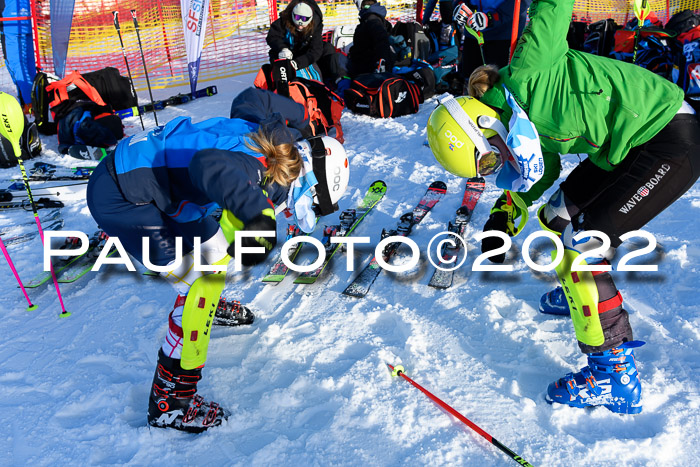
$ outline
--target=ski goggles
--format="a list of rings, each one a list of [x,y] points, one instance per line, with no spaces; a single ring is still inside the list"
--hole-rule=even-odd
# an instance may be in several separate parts
[[[293,14],[293,18],[296,23],[304,25],[305,24],[310,20],[310,17],[305,16],[296,14]]]
[[[475,147],[474,155],[475,161],[474,160],[478,175],[483,176],[491,175],[497,172],[503,167],[504,163],[499,149],[491,144],[474,121],[459,104],[452,94],[447,94],[439,97],[439,103],[444,105],[448,112],[467,135]],[[503,140],[505,145],[507,139],[507,135],[504,125],[498,119],[482,114],[479,118],[479,124],[482,128],[491,129],[497,133]]]
[[[476,163],[477,171],[480,176],[486,176],[491,175],[499,171],[503,166],[503,159],[500,152],[497,147],[491,146],[491,151],[484,154],[481,154],[475,151]]]

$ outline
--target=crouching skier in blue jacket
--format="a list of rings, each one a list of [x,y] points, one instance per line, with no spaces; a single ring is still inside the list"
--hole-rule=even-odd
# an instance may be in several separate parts
[[[291,100],[263,90],[249,88],[238,95],[231,106],[231,118],[213,118],[194,124],[188,117],[178,117],[165,125],[123,140],[113,154],[102,161],[91,176],[87,191],[88,206],[95,220],[108,235],[118,238],[128,253],[138,260],[171,270],[159,273],[170,281],[178,292],[165,341],[158,353],[158,361],[149,399],[148,424],[197,433],[221,424],[229,414],[216,403],[204,400],[196,391],[206,357],[211,326],[224,285],[225,272],[205,273],[193,269],[195,238],[201,242],[201,264],[225,266],[233,256],[239,256],[243,265],[253,265],[263,261],[276,244],[276,237],[241,237],[241,247],[263,247],[265,252],[236,254],[233,233],[224,231],[210,215],[218,206],[224,209],[221,225],[232,230],[276,231],[275,208],[279,211],[285,203],[303,230],[312,231],[317,215],[328,215],[337,209],[337,202],[346,189],[349,175],[347,156],[341,144],[329,137],[304,140],[300,131],[308,128],[304,108]],[[252,323],[252,316],[242,316],[240,324]],[[177,252],[176,237],[181,237],[182,252]],[[148,246],[148,257],[142,250],[142,243]]]

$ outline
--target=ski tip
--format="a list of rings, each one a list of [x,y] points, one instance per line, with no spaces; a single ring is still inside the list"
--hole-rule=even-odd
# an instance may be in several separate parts
[[[261,281],[267,283],[269,283],[275,285],[281,282],[285,277],[286,276],[274,275],[269,275],[264,277]]]
[[[317,277],[312,277],[298,276],[294,281],[295,284],[312,284],[316,282]]]
[[[38,305],[34,304],[30,304],[30,306],[28,306],[27,311],[34,311],[38,309]]]
[[[429,187],[429,189],[433,190],[446,191],[447,187],[446,183],[442,181],[439,180],[432,182]]]

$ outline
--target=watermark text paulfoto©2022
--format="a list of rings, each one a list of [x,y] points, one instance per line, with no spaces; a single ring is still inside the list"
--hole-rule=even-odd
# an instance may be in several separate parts
[[[540,272],[553,271],[564,258],[564,247],[559,237],[548,231],[536,231],[524,239],[521,249],[523,260],[531,269]],[[412,239],[402,236],[390,236],[381,240],[375,247],[374,254],[380,267],[393,272],[405,272],[414,268],[419,262],[421,253],[419,246]],[[326,254],[324,245],[316,238],[309,236],[298,236],[287,241],[282,245],[281,256],[284,263],[290,270],[301,273],[315,270],[324,262]],[[459,269],[467,259],[467,241],[453,232],[441,232],[432,237],[425,252],[431,264],[438,269],[449,271]],[[52,257],[78,256],[87,252],[89,240],[85,233],[78,231],[46,231],[43,254],[43,269],[48,272]],[[573,237],[574,242],[584,242],[592,236],[595,240],[595,246],[576,257],[572,263],[571,271],[609,271],[613,267],[608,264],[587,264],[586,259],[600,257],[610,248],[611,243],[607,235],[600,231],[582,231]],[[512,240],[506,233],[498,231],[476,232],[471,238],[476,244],[488,237],[497,237],[503,240],[504,246],[477,256],[472,264],[472,271],[495,271],[506,272],[513,271],[513,264],[483,264],[490,257],[505,253],[511,248]],[[646,246],[628,252],[619,261],[615,270],[620,271],[658,271],[658,265],[638,264],[629,264],[630,260],[654,251],[657,244],[654,235],[642,230],[635,230],[620,236],[622,243],[637,236],[647,240]],[[118,237],[108,237],[92,269],[97,272],[104,264],[122,264],[130,271],[137,271]],[[150,262],[148,236],[142,239],[142,255],[144,266],[153,272],[169,272],[179,267],[183,257],[182,238],[177,237],[175,243],[176,261],[166,266],[155,265]],[[265,252],[263,247],[242,247],[241,240],[245,237],[272,237],[277,234],[272,231],[238,231],[235,238],[235,251],[241,253],[234,258],[235,272],[242,269],[241,258],[243,254]],[[544,237],[554,243],[556,254],[549,264],[540,264],[533,261],[530,252],[531,243]],[[289,259],[289,251],[299,242],[312,244],[318,252],[316,260],[309,265],[296,265]],[[385,247],[394,242],[405,243],[411,251],[410,259],[398,265],[389,264],[381,257]],[[346,270],[354,271],[354,246],[360,244],[371,244],[370,237],[331,237],[329,242],[346,244]],[[202,272],[225,272],[226,266],[201,264],[201,239],[193,238],[194,270]],[[51,247],[51,239],[74,237],[80,238],[80,247],[75,249],[55,249]],[[442,256],[444,249],[456,249],[459,254],[450,255],[448,259]],[[116,254],[108,255],[112,248],[116,248]]]

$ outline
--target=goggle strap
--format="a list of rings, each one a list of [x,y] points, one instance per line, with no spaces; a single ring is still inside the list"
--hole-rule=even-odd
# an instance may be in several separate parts
[[[440,104],[444,105],[448,112],[457,123],[465,132],[475,146],[476,150],[482,155],[492,151],[490,149],[490,144],[476,124],[451,94],[446,93],[438,98]]]

